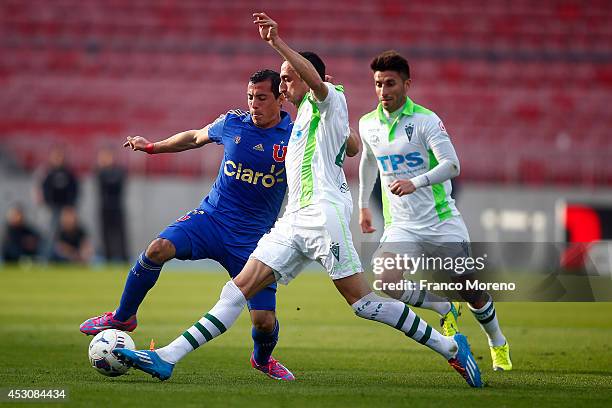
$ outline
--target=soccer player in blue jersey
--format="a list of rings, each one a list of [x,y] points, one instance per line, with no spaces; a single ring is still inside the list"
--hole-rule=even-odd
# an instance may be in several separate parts
[[[288,113],[280,110],[285,97],[279,92],[280,74],[271,70],[261,70],[252,75],[247,88],[249,112],[231,110],[200,130],[188,130],[153,144],[141,136],[128,137],[124,146],[151,154],[178,152],[201,147],[212,142],[224,145],[224,157],[216,180],[211,190],[198,207],[166,228],[148,247],[130,270],[119,306],[116,310],[87,320],[79,328],[84,334],[93,335],[110,328],[132,332],[137,326],[136,313],[147,292],[153,287],[158,278],[164,263],[175,258],[183,260],[213,259],[218,262],[234,277],[240,272],[262,236],[270,230],[278,216],[287,187],[284,161],[293,124]],[[248,304],[253,325],[252,334],[254,349],[251,359],[251,366],[275,379],[291,381],[295,379],[292,373],[271,356],[278,339],[279,325],[275,315],[276,301],[276,286],[274,282],[251,299]]]

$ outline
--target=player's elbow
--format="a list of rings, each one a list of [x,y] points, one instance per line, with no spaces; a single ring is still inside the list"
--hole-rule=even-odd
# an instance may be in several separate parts
[[[210,142],[210,140],[208,136],[208,128],[203,128],[205,129],[194,130],[190,131],[192,132],[192,140],[191,142],[194,147],[201,147]]]
[[[327,88],[324,82],[320,77],[316,71],[314,71],[312,76],[309,80],[309,84],[314,92],[322,92]]]
[[[360,151],[360,144],[357,142],[349,140],[348,144],[347,142],[346,155],[349,157],[353,157],[357,155]]]
[[[361,146],[360,139],[356,131],[352,128],[350,128],[350,131],[349,136],[347,140],[346,155],[349,157],[353,157],[357,155],[360,151],[361,150]]]
[[[309,85],[313,92],[315,97],[319,102],[323,102],[327,98],[329,90],[323,81],[317,76],[311,79]]]
[[[459,176],[460,172],[460,164],[458,160],[451,160],[451,167],[450,165],[451,173],[451,178],[453,178]]]

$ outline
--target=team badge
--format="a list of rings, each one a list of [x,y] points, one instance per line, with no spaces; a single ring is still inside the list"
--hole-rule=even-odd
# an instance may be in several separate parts
[[[414,123],[411,123],[405,126],[405,131],[406,135],[408,138],[409,142],[411,142],[411,139],[413,135],[414,129]]]
[[[241,136],[235,136],[234,140],[235,144],[239,144],[241,140]]]
[[[340,253],[339,255],[340,248],[339,243],[333,242],[332,242],[330,246],[330,250],[334,256],[338,261],[340,260],[339,257]]]
[[[371,146],[372,145],[377,145],[380,141],[380,137],[376,129],[372,129],[371,128],[369,138]]]
[[[277,162],[283,162],[285,159],[287,151],[287,146],[282,146],[278,144],[274,144],[273,147],[273,159]]]
[[[447,133],[447,131],[442,121],[439,121],[438,125],[441,131],[445,133]]]

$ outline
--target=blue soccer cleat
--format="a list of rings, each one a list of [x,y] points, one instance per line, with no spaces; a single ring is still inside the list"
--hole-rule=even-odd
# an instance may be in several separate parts
[[[123,348],[116,348],[111,351],[116,357],[130,367],[134,367],[151,375],[164,381],[171,377],[174,365],[162,360],[155,351],[137,350],[134,351]]]
[[[449,364],[462,376],[471,387],[479,388],[483,386],[480,371],[476,362],[471,352],[470,347],[465,336],[461,334],[457,334],[453,336],[458,346],[458,350],[455,356],[448,360]]]

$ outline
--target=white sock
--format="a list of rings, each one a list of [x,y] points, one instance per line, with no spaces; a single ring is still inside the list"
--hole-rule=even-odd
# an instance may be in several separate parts
[[[468,302],[468,305],[474,316],[481,326],[488,338],[488,342],[490,346],[501,346],[506,343],[506,339],[500,328],[492,298],[490,296],[488,301],[481,309],[474,309]]]
[[[435,329],[430,326],[405,305],[401,302],[396,300],[384,298],[371,292],[353,304],[352,306],[357,316],[370,320],[374,320],[386,324],[403,332],[407,336],[439,353],[447,360],[455,356],[458,346],[452,337],[447,337],[442,335]]]
[[[172,364],[176,364],[181,359],[189,353],[193,351],[203,344],[208,342],[220,335],[230,328],[237,319],[247,303],[246,299],[240,290],[232,280],[226,283],[221,292],[220,299],[208,313],[176,339],[168,345],[155,351],[162,359]]]
[[[439,296],[427,291],[416,288],[413,290],[407,289],[402,295],[399,300],[406,304],[435,311],[442,316],[446,315],[451,309],[451,302],[447,299]]]

